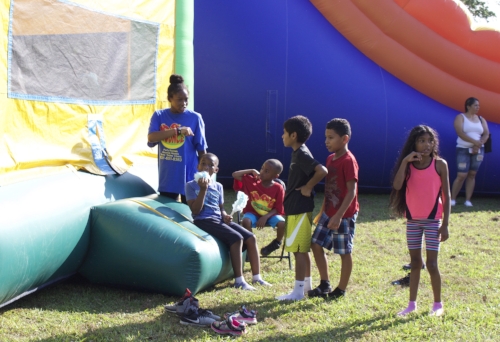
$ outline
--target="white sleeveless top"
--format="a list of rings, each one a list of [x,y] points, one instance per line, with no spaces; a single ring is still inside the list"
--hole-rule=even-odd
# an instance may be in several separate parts
[[[484,130],[481,121],[480,117],[478,122],[471,122],[463,113],[462,115],[464,119],[463,126],[463,130],[466,135],[471,138],[475,140],[480,140],[481,136],[482,135]],[[464,148],[470,148],[474,146],[475,145],[458,137],[457,140],[457,147]]]

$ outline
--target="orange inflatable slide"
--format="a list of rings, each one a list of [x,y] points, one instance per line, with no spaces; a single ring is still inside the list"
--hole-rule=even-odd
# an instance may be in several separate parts
[[[473,96],[480,100],[482,114],[488,121],[500,123],[500,32],[491,29],[475,28],[469,12],[459,1],[451,0],[379,0],[375,1],[357,0],[310,0],[313,4],[335,28],[358,49],[380,66],[415,89],[441,103],[462,112],[464,99]]]

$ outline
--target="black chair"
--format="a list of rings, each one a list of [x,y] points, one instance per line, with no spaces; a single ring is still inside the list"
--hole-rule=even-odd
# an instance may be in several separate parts
[[[292,270],[292,266],[291,253],[287,251],[287,256],[284,255],[285,244],[286,236],[286,225],[285,227],[285,238],[282,244],[281,253],[281,255],[277,256],[273,255],[263,256],[260,257],[263,258],[278,258],[281,260],[280,261],[284,259],[288,259],[289,266],[290,270]],[[239,211],[237,212],[238,224],[241,224],[242,217],[242,213],[243,212]],[[274,179],[275,182],[277,182],[282,185],[283,189],[286,190],[286,186],[284,182],[280,179]]]

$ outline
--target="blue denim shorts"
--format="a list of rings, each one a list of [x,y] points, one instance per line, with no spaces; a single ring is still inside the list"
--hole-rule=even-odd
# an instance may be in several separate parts
[[[276,228],[276,225],[280,222],[285,222],[285,220],[283,216],[279,215],[274,215],[268,219],[266,224],[272,227],[272,228]],[[245,213],[242,218],[247,218],[251,220],[252,226],[252,227],[256,227],[257,220],[260,218],[255,215],[256,214],[250,213]]]
[[[469,152],[469,148],[463,148],[457,147],[456,150],[457,168],[457,172],[463,173],[467,173],[469,171],[477,171],[482,163],[484,156],[484,148],[481,148],[477,154],[472,154]]]

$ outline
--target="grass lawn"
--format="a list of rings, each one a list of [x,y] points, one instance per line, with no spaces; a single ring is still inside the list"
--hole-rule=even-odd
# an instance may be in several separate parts
[[[274,296],[289,292],[293,288],[294,272],[288,269],[288,261],[276,259],[262,259],[261,275],[275,286],[268,288],[261,287],[255,292],[237,290],[231,287],[233,280],[229,280],[196,295],[201,306],[221,315],[242,305],[258,310],[258,324],[247,328],[247,334],[238,339],[246,341],[424,341],[496,341],[500,340],[500,208],[500,198],[473,198],[474,207],[467,208],[460,204],[453,208],[450,223],[450,239],[442,245],[439,262],[443,284],[442,295],[445,305],[444,317],[427,316],[433,300],[428,273],[423,270],[418,299],[419,311],[406,318],[396,318],[395,314],[407,305],[409,288],[391,285],[391,281],[407,275],[400,267],[409,261],[405,236],[405,219],[391,218],[387,210],[388,195],[361,195],[353,256],[354,268],[345,298],[336,302],[316,298],[293,302],[278,302]],[[182,341],[186,340],[207,341],[232,340],[236,338],[217,335],[211,329],[180,325],[178,316],[164,312],[163,305],[180,299],[157,294],[131,291],[94,285],[76,277],[25,297],[0,310],[0,341]],[[337,284],[340,262],[338,257],[329,253],[332,286]],[[273,230],[267,228],[256,232],[261,248],[275,236]],[[235,194],[227,190],[226,205],[229,212]],[[313,287],[320,282],[313,263]],[[248,262],[245,266],[245,279],[252,279]],[[323,197],[319,193],[317,211]]]

